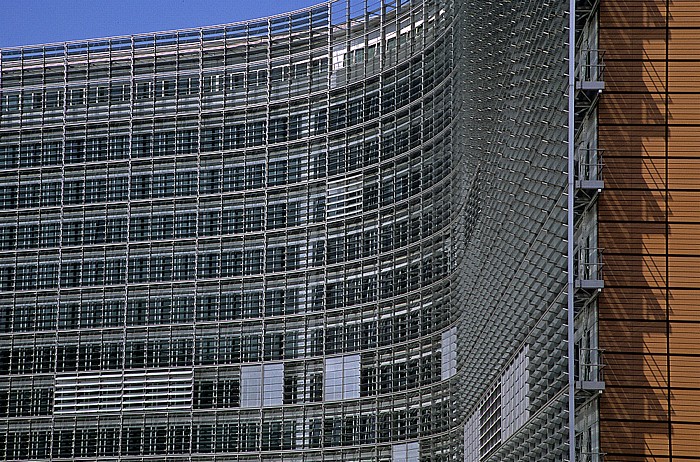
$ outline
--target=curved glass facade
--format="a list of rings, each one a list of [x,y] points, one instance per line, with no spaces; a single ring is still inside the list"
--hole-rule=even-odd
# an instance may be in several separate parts
[[[124,459],[313,461],[322,460],[454,460],[461,455],[462,438],[452,388],[457,374],[458,243],[465,232],[460,213],[463,204],[454,130],[455,15],[451,1],[336,2],[257,21],[197,29],[1,51],[0,180],[0,407],[3,413],[2,448],[6,459]]]

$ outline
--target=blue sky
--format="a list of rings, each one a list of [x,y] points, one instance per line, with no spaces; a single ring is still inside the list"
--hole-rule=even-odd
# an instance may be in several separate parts
[[[321,3],[322,0],[0,0],[0,47],[7,47],[112,36],[219,24],[255,18],[280,13]]]

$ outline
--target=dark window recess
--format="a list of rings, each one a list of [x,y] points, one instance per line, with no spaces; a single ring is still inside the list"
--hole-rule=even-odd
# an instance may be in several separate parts
[[[268,186],[284,185],[287,181],[288,164],[287,160],[278,161],[270,162],[268,168]]]
[[[286,226],[287,205],[285,202],[280,204],[272,204],[267,207],[267,229],[273,229],[282,228]]]

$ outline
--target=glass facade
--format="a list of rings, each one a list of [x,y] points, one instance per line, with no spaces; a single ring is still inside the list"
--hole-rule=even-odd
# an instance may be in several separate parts
[[[0,282],[0,406],[7,423],[0,438],[6,459],[184,457],[223,455],[239,460],[258,460],[262,453],[275,460],[417,460],[418,454],[451,454],[455,449],[443,435],[450,430],[450,373],[445,372],[443,336],[452,323],[452,219],[457,211],[450,189],[453,178],[452,120],[453,20],[450,5],[403,1],[357,9],[357,4],[327,4],[272,18],[217,27],[2,51]]]
[[[345,0],[254,21],[205,28],[0,50],[0,417],[0,459],[22,460],[319,461],[323,460],[407,462],[473,460],[546,460],[563,460],[568,455],[566,341],[566,101],[564,84],[567,18],[560,1],[522,6],[529,23],[502,22],[514,7],[507,1],[482,2],[441,0]]]

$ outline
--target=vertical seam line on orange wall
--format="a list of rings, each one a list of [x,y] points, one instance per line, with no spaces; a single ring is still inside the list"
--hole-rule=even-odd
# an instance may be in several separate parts
[[[665,7],[665,85],[665,130],[664,143],[665,154],[664,158],[665,166],[664,172],[665,178],[665,194],[664,196],[665,208],[665,298],[666,337],[667,401],[668,435],[669,462],[673,461],[672,425],[671,390],[670,341],[670,301],[669,258],[669,181],[669,136],[670,132],[669,125],[670,121],[669,112],[669,53],[670,31],[670,0],[665,0]]]

